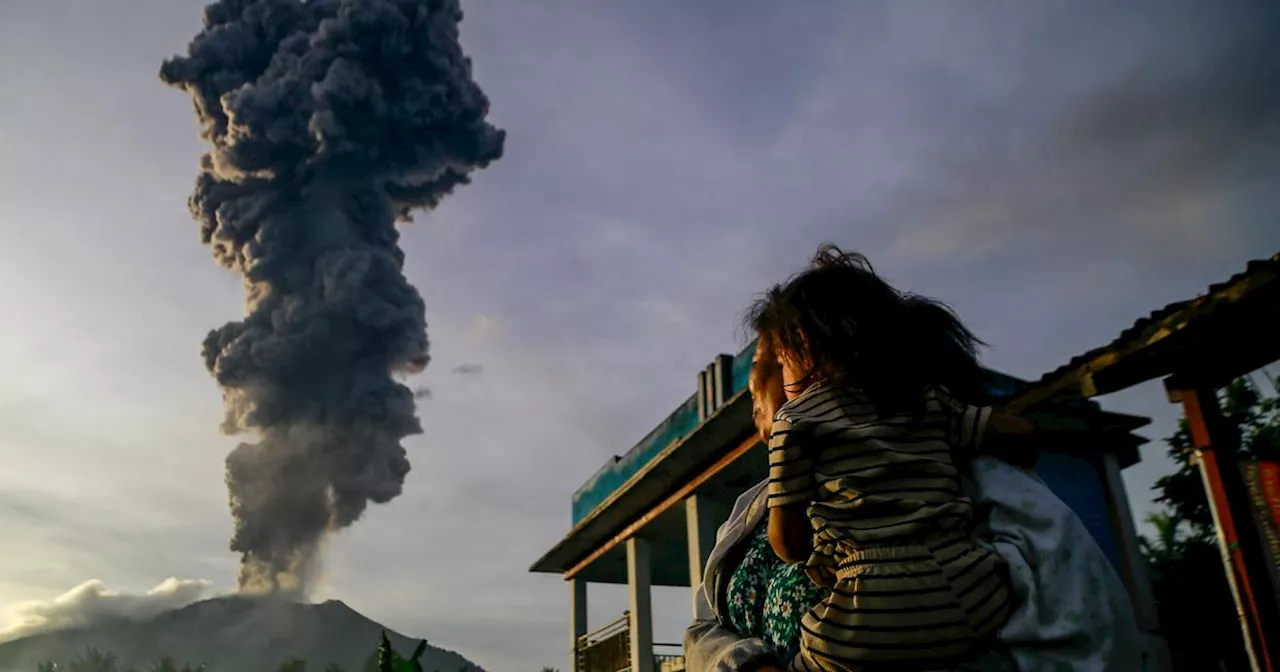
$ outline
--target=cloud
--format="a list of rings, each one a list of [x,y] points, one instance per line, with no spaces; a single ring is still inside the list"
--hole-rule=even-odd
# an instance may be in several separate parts
[[[1045,78],[1032,50],[1023,65],[1010,65],[1002,77],[1021,86],[965,104],[964,96],[957,97],[943,127],[968,116],[963,129],[935,147],[936,163],[899,203],[893,254],[915,263],[949,258],[969,261],[1016,248],[1093,254],[1127,248],[1166,258],[1221,256],[1246,246],[1254,220],[1242,206],[1245,198],[1273,212],[1276,192],[1268,186],[1280,164],[1280,88],[1274,84],[1274,64],[1280,56],[1274,29],[1280,11],[1225,3],[1221,6],[1192,3],[1183,12],[1171,11],[1131,30],[1116,29],[1135,17],[1127,10],[1114,10],[1111,23],[1089,35],[1090,52],[1077,55],[1077,63],[1106,61],[1082,79],[1065,67],[1061,78]],[[1042,102],[1027,95],[1038,79],[1055,82],[1055,87],[1042,89]],[[1045,34],[1045,42],[1065,39]]]
[[[484,369],[483,365],[475,363],[463,363],[453,368],[452,371],[455,374],[467,376],[476,376],[481,374]]]
[[[163,612],[182,607],[202,599],[211,591],[213,584],[205,580],[176,579],[171,577],[141,595],[110,591],[100,579],[89,580],[51,600],[20,602],[8,608],[8,622],[0,632],[0,642],[7,641],[42,633],[89,626],[105,621],[118,619],[141,620],[151,618]]]

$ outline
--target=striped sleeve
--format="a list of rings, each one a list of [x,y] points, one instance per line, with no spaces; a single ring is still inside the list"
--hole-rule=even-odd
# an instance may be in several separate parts
[[[772,427],[768,454],[769,462],[768,507],[776,507],[813,500],[816,494],[816,483],[813,470],[814,466],[799,429],[786,418],[777,418]]]
[[[953,450],[960,454],[974,456],[981,448],[993,410],[991,406],[978,406],[967,404],[951,396],[945,388],[936,388],[934,393],[949,424],[949,442]]]

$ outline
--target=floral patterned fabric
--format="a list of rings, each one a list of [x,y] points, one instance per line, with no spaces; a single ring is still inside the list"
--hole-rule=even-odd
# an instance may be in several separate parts
[[[731,575],[727,588],[728,624],[742,637],[757,637],[764,640],[782,661],[789,661],[798,653],[800,638],[800,622],[803,615],[824,598],[828,591],[814,584],[805,573],[803,563],[788,564],[781,561],[770,547],[766,525],[760,525],[751,538],[741,561]]]

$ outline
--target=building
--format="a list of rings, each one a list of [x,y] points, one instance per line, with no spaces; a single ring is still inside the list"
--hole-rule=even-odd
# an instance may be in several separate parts
[[[561,574],[567,581],[571,598],[570,644],[576,672],[674,672],[684,667],[679,654],[655,655],[650,608],[650,586],[696,586],[718,529],[738,494],[767,476],[767,451],[754,434],[747,383],[754,343],[735,356],[719,355],[697,378],[697,391],[629,451],[612,459],[572,495],[572,530],[533,565],[530,571]],[[1102,411],[1094,402],[1066,396],[1060,420],[1094,433],[1092,439],[1082,440],[1079,452],[1045,453],[1036,469],[1051,488],[1080,516],[1129,587],[1141,625],[1159,649],[1155,611],[1120,470],[1139,461],[1137,447],[1146,441],[1130,432],[1148,423],[1148,419]],[[630,609],[620,619],[593,633],[587,633],[587,583],[625,584],[629,587]],[[993,371],[989,391],[997,398],[1010,399],[1019,396],[1028,383]]]

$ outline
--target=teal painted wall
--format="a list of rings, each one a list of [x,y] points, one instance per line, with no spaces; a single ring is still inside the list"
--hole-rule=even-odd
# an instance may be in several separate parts
[[[692,395],[626,454],[612,459],[572,495],[572,523],[576,525],[607,499],[662,451],[694,431],[698,425],[696,392]],[[754,341],[733,358],[730,397],[746,388],[755,345]]]
[[[698,426],[697,403],[696,395],[691,396],[634,447],[623,456],[615,457],[574,493],[572,505],[573,524],[577,524],[616,491],[630,478],[638,472],[663,450],[690,433]]]

